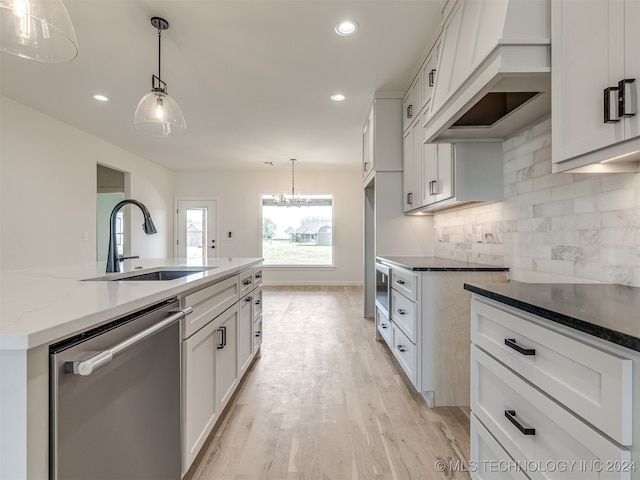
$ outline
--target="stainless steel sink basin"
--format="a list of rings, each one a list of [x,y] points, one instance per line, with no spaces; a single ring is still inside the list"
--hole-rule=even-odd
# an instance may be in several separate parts
[[[194,274],[204,272],[218,267],[212,266],[209,267],[175,267],[155,268],[150,271],[130,272],[87,279],[84,281],[168,281]]]

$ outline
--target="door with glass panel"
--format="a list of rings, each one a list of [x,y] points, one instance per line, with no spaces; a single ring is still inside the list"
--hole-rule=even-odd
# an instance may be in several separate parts
[[[192,259],[217,257],[216,230],[216,200],[177,200],[176,246],[177,257]]]

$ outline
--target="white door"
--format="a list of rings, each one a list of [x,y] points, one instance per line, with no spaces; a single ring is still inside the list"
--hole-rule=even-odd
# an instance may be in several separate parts
[[[176,250],[178,258],[206,258],[217,257],[216,214],[216,200],[177,200],[176,204],[177,208],[176,239]]]

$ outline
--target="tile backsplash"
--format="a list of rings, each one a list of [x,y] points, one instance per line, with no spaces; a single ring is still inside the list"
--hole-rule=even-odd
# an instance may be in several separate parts
[[[434,217],[434,252],[436,256],[460,260],[510,267],[510,277],[514,280],[529,282],[594,282],[615,283],[640,287],[640,174],[551,174],[551,122],[547,120],[504,142],[504,201],[496,203],[437,213]]]

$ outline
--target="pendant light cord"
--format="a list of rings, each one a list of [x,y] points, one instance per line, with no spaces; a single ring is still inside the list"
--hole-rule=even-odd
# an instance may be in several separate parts
[[[161,32],[161,28],[158,28],[158,78],[160,84],[161,82]]]

